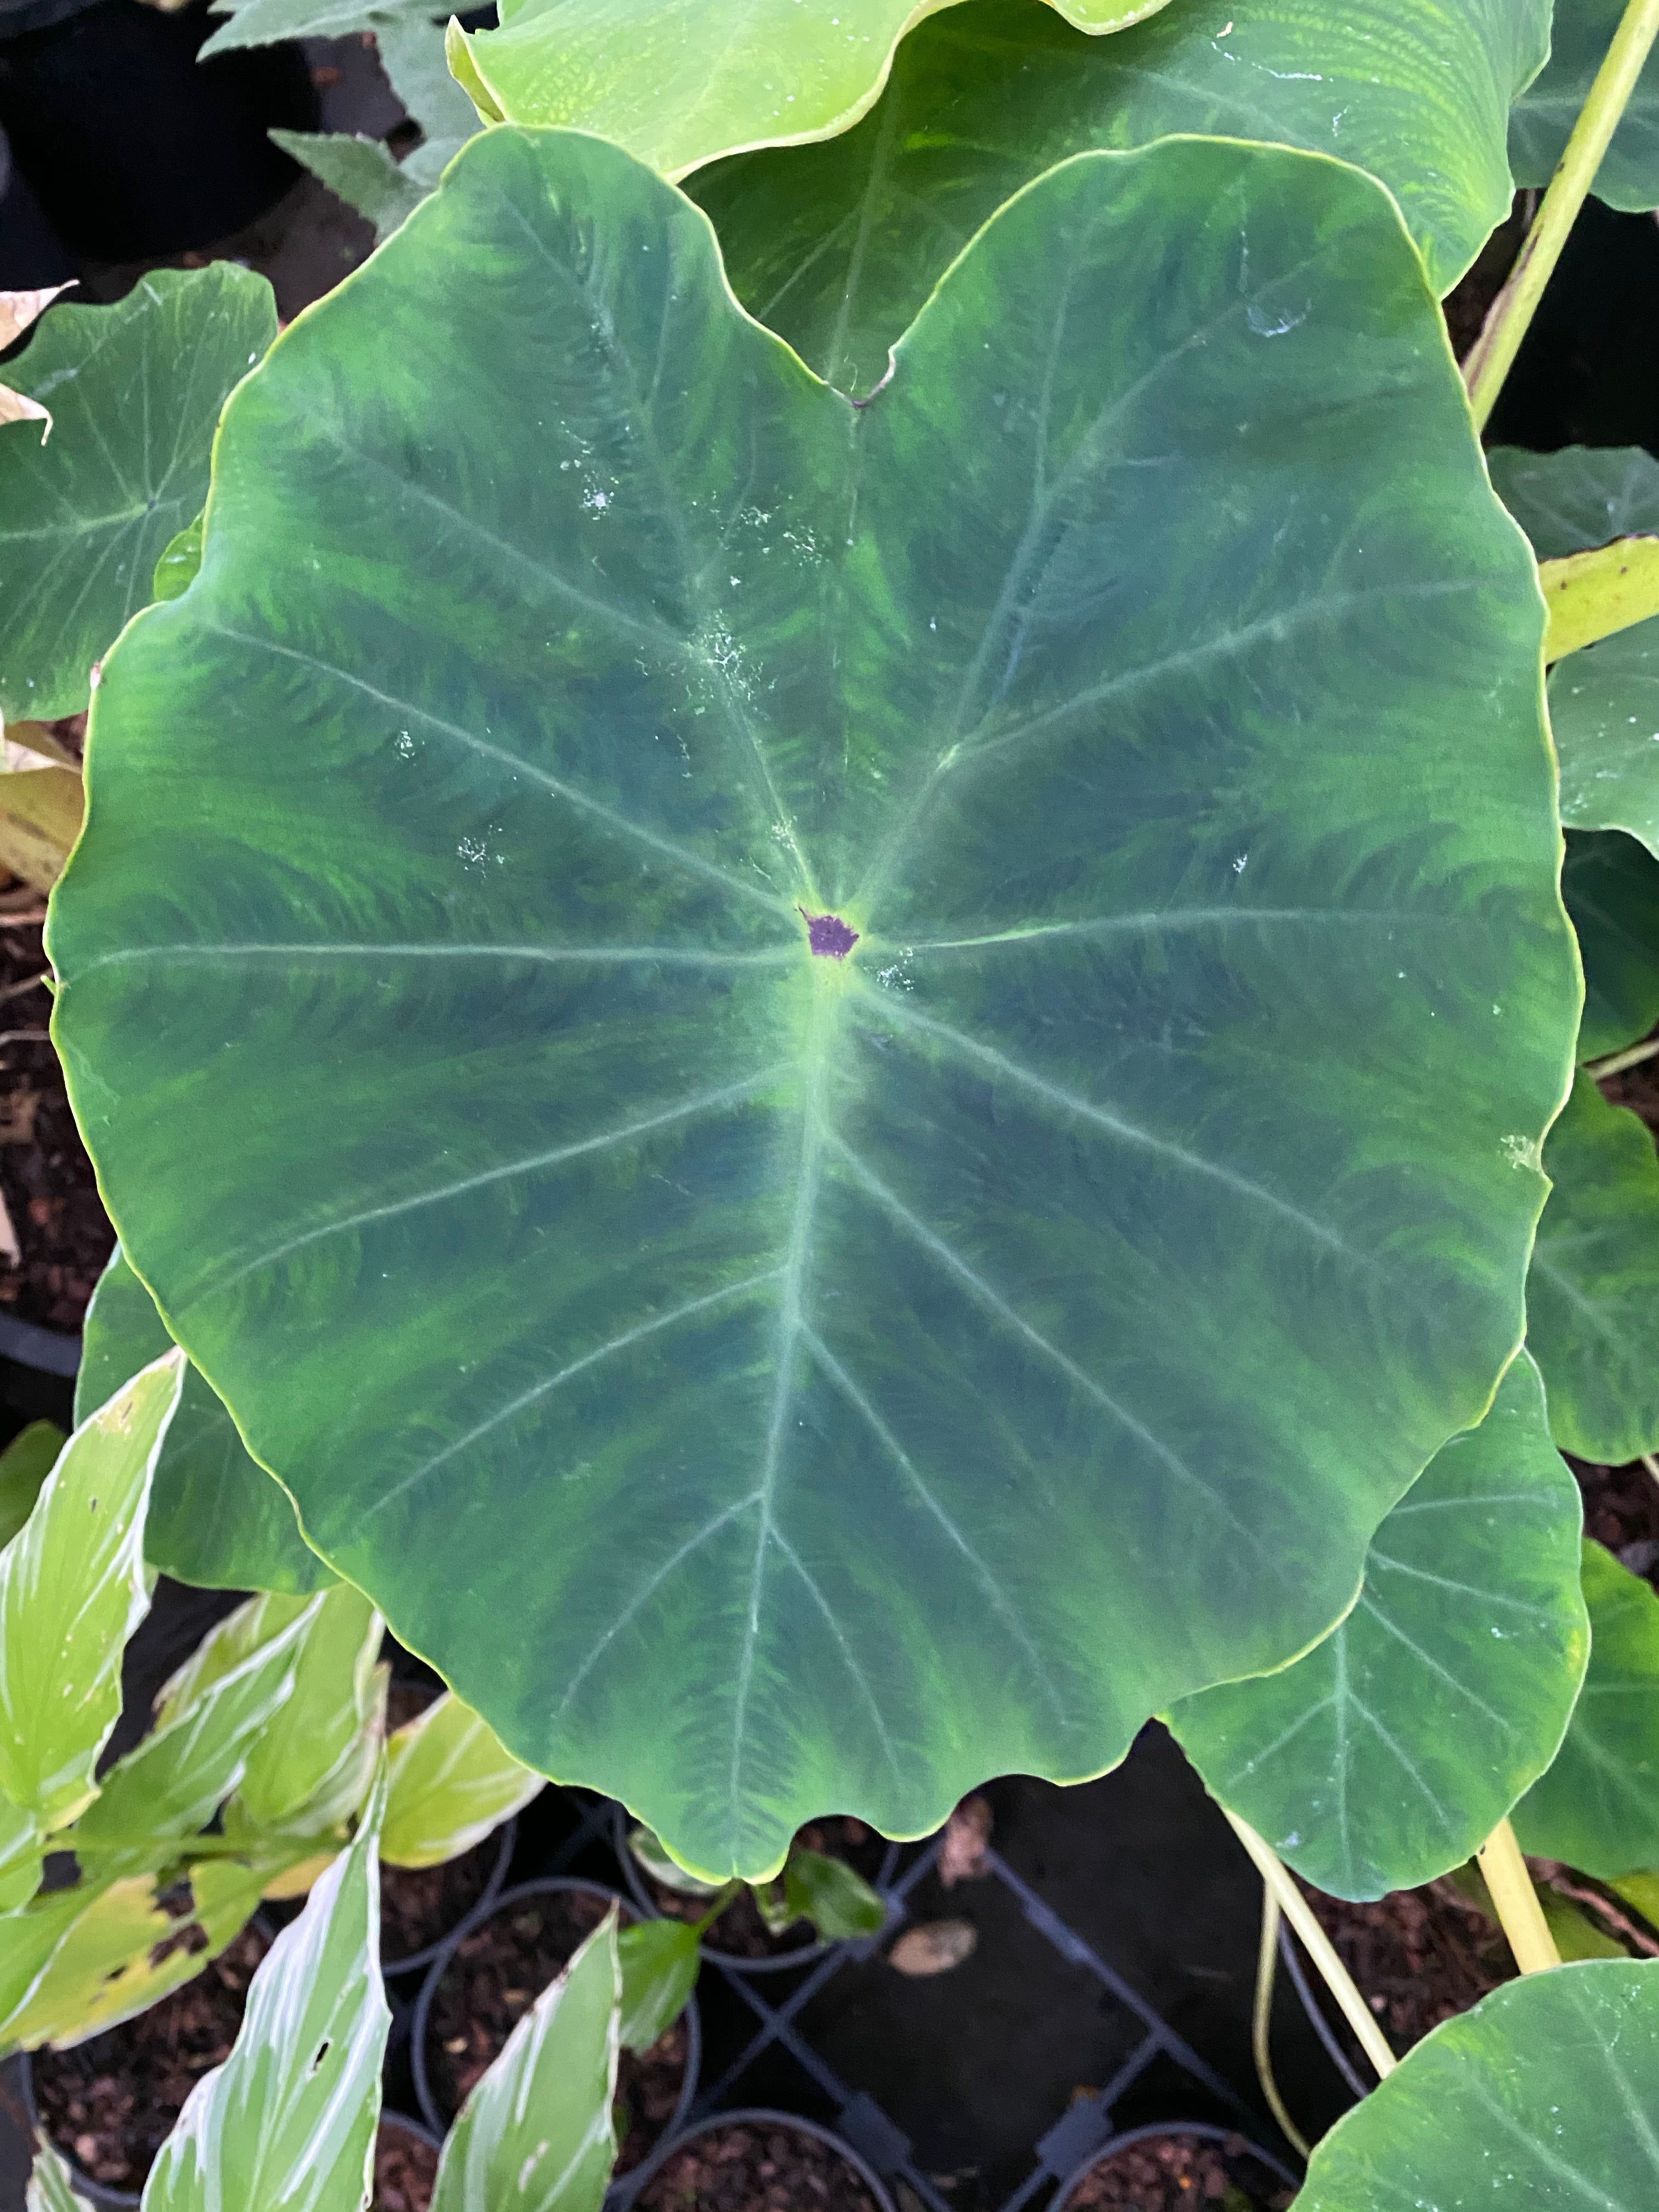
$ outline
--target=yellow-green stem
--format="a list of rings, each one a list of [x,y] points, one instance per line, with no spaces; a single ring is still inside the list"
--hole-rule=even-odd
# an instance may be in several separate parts
[[[1600,1081],[1615,1075],[1659,1054],[1659,1039],[1650,1039],[1584,1065],[1584,1072],[1594,1080]]]
[[[1477,1859],[1494,1907],[1521,1972],[1526,1974],[1559,1966],[1562,1962],[1510,1824],[1506,1819],[1498,1825]]]
[[[1580,208],[1588,193],[1659,31],[1659,0],[1630,0],[1510,277],[1493,304],[1480,337],[1465,363],[1464,374],[1477,428],[1484,428]]]
[[[1268,2106],[1283,2135],[1305,2163],[1310,2156],[1310,2147],[1293,2123],[1278,2087],[1271,2060],[1271,2014],[1276,1973],[1281,1911],[1272,1887],[1264,1881],[1260,1945],[1252,2024],[1253,2051],[1259,2081]]]
[[[1222,1810],[1246,1849],[1340,2009],[1379,2078],[1386,2077],[1398,2063],[1375,2018],[1297,1886],[1273,1850],[1254,1829],[1223,1806]]]

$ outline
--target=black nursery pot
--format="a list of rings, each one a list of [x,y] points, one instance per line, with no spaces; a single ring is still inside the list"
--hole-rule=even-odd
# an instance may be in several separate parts
[[[575,1935],[565,1959],[601,1920],[613,1901],[621,1905],[623,1925],[639,1917],[626,1899],[595,1882],[557,1876],[519,1885],[475,1910],[439,1948],[422,1987],[413,2021],[410,2057],[416,2099],[426,2123],[441,2136],[447,2131],[465,2099],[467,2085],[437,2044],[447,2026],[473,2027],[490,1992],[481,1983],[465,1990],[462,1980],[482,1948],[477,1939],[494,1923],[521,1913],[539,1923],[542,1911],[576,1915],[576,1924],[554,1937],[547,1948],[562,1949],[564,1932]],[[647,2163],[659,2143],[671,2139],[683,2125],[696,2094],[701,2053],[700,2024],[695,1996],[669,2035],[684,2038],[683,2072],[677,2097],[647,2140],[642,2128],[629,2130],[636,2154],[629,2161],[629,2140],[625,2138],[619,2154],[618,2175]],[[630,2102],[650,2096],[648,2060],[634,2061],[624,2052],[618,2097]],[[562,1968],[562,1960],[532,1984],[530,1976],[517,1984],[527,2001],[513,2008],[514,2022]],[[493,2025],[503,2028],[492,2060],[511,2031],[504,2013]],[[468,2066],[476,2066],[480,2052],[466,2053]],[[541,1934],[526,1937],[526,1949]]]
[[[44,2125],[38,2106],[30,2054],[22,2052],[17,2059],[18,2082],[33,2140],[49,2140],[69,2166],[74,2192],[94,2208],[138,2207],[142,2200],[139,2193],[115,2190],[95,2182],[85,2174],[74,2155],[71,2148],[58,2141]]]
[[[628,2185],[628,2203],[640,2212],[654,2183],[676,2158],[704,2138],[732,2129],[763,2130],[769,2132],[783,2131],[828,2149],[854,2176],[874,2212],[895,2212],[894,2200],[884,2183],[864,2159],[833,2130],[799,2116],[761,2106],[719,2112],[677,2135],[672,2135]],[[678,2194],[673,2201],[678,2211],[696,2212],[696,2201]]]
[[[1298,2187],[1297,2179],[1277,2158],[1237,2131],[1206,2123],[1174,2121],[1153,2123],[1114,2136],[1068,2175],[1050,2203],[1048,2212],[1065,2212],[1075,2203],[1083,2183],[1098,2168],[1136,2146],[1171,2138],[1191,2139],[1228,2150],[1230,2161],[1243,2169],[1242,2185],[1249,2186],[1254,2202],[1265,2204],[1272,2197],[1287,2203]]]
[[[376,2186],[373,2201],[376,2205],[380,2202],[380,2158],[381,2147],[389,2139],[395,2143],[422,2146],[430,2155],[435,2179],[435,2164],[441,2148],[441,2139],[421,2122],[383,2106],[379,2122],[377,2135]]]
[[[467,1905],[466,1911],[428,1944],[407,1955],[393,1958],[386,1955],[383,1942],[382,1973],[387,1978],[405,1976],[430,1966],[464,1919],[488,1911],[503,1891],[517,1841],[517,1817],[507,1820],[500,1829],[471,1849],[481,1855],[493,1849],[495,1855],[483,1892]],[[385,1867],[381,1878],[401,1870]]]
[[[0,125],[45,216],[71,254],[112,263],[198,249],[236,233],[270,208],[301,173],[265,136],[269,125],[315,129],[316,98],[302,53],[295,45],[236,51],[198,64],[198,50],[217,24],[203,1],[172,15],[132,0],[101,0],[58,21],[0,41]]]
[[[719,1940],[721,1923],[718,1921],[702,1948],[704,1960],[732,1972],[746,1975],[782,1972],[817,1961],[836,1946],[815,1934],[809,1921],[798,1923],[803,1932],[799,1942],[786,1942],[777,1950],[755,1955],[724,1948]],[[647,1917],[668,1917],[646,1871],[641,1865],[629,1844],[629,1815],[619,1804],[612,1814],[612,1847],[632,1899]],[[887,1844],[874,1883],[884,1892],[890,1882],[899,1858],[899,1844]]]

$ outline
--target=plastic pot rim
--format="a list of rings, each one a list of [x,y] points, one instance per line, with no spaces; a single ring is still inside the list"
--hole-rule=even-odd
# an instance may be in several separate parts
[[[751,1958],[727,1952],[705,1939],[701,1951],[703,1960],[729,1973],[745,1976],[781,1972],[816,1962],[842,1944],[882,1941],[893,1926],[891,1905],[885,1893],[896,1864],[900,1845],[889,1839],[876,1885],[890,1911],[886,1927],[866,1937],[829,1939],[815,1936],[811,1942],[781,1953]],[[632,1901],[650,1918],[669,1918],[650,1892],[647,1879],[629,1842],[628,1829],[631,1816],[619,1802],[612,1811],[612,1847]]]
[[[488,1907],[502,1895],[517,1838],[517,1815],[511,1815],[496,1832],[501,1839],[483,1892],[465,1918]],[[386,1978],[400,1978],[428,1968],[464,1921],[418,1951],[396,1960],[381,1960],[381,1972]],[[400,1870],[383,1866],[382,1872]],[[480,1839],[481,1844],[489,1841],[488,1837]]]
[[[136,2208],[141,2205],[141,2192],[119,2190],[94,2179],[82,2171],[70,2148],[58,2142],[43,2123],[33,2082],[33,2051],[17,2052],[19,2088],[31,2131],[31,2158],[36,2142],[48,2142],[70,2168],[72,2189],[96,2208]]]
[[[766,2124],[805,2134],[830,2146],[857,2175],[869,2192],[878,2212],[896,2212],[895,2201],[887,2186],[866,2160],[832,2127],[774,2107],[744,2106],[710,2113],[694,2124],[670,2132],[635,2173],[626,2177],[627,2201],[631,2204],[671,2157],[700,2136],[729,2126]]]
[[[1065,2212],[1075,2189],[1085,2176],[1103,2162],[1139,2142],[1174,2136],[1193,2136],[1203,2141],[1222,2142],[1236,2140],[1243,2144],[1245,2151],[1294,2191],[1302,2185],[1280,2160],[1237,2127],[1222,2127],[1212,2123],[1176,2120],[1152,2122],[1111,2136],[1066,2175],[1050,2200],[1047,2212]]]
[[[427,1970],[413,2012],[410,2057],[416,2094],[425,2124],[442,2138],[454,2121],[441,2112],[428,2078],[427,2055],[432,2002],[437,1988],[461,1942],[489,1918],[524,1901],[556,1893],[578,1892],[629,1905],[632,1902],[619,1891],[580,1876],[548,1876],[517,1884],[477,1906],[446,1937]],[[664,2141],[671,2139],[684,2124],[696,2094],[702,2057],[700,2017],[694,1991],[681,2016],[687,2027],[687,2052],[681,2094],[665,2130]],[[623,2179],[631,2189],[634,2177],[630,2174]]]

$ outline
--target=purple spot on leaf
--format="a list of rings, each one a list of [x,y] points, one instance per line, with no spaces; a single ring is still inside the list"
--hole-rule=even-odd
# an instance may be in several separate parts
[[[859,939],[859,934],[838,916],[828,914],[818,915],[808,915],[804,908],[798,908],[807,924],[810,950],[815,955],[839,959],[844,958]]]

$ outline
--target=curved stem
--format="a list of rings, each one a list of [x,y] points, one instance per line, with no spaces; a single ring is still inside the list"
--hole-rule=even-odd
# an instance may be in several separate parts
[[[1626,1048],[1584,1064],[1584,1073],[1596,1082],[1615,1075],[1659,1054],[1659,1039],[1650,1038]]]
[[[1281,1910],[1273,1890],[1264,1881],[1261,1936],[1252,2022],[1252,2046],[1259,2082],[1270,2110],[1281,2132],[1305,2163],[1310,2156],[1310,2147],[1293,2123],[1279,2092],[1272,2067],[1270,2040],[1272,2004],[1275,1981]]]
[[[1379,2078],[1385,2078],[1399,2063],[1370,2009],[1303,1894],[1276,1854],[1256,1832],[1223,1805],[1221,1809],[1248,1851],[1340,2009]]]
[[[1477,428],[1484,428],[1580,208],[1588,193],[1659,31],[1659,0],[1630,0],[1510,276],[1492,307],[1481,333],[1465,364],[1464,374]]]
[[[1518,1967],[1523,1975],[1560,1965],[1560,1957],[1509,1820],[1501,1821],[1478,1856],[1478,1863]]]

